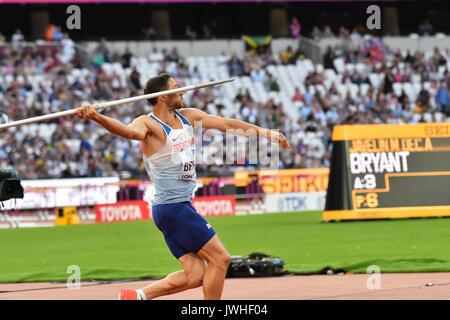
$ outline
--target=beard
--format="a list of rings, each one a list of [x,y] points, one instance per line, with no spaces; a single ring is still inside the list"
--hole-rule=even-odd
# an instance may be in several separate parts
[[[178,99],[174,101],[172,101],[169,105],[170,108],[175,109],[179,109],[183,108],[184,104],[183,99],[181,98],[179,99]]]

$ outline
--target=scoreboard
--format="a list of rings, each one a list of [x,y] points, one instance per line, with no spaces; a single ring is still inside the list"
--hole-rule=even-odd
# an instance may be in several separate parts
[[[332,136],[333,146],[329,180],[325,209],[322,217],[322,221],[401,218],[428,217],[450,216],[450,123],[422,123],[411,125],[340,125],[334,127]]]

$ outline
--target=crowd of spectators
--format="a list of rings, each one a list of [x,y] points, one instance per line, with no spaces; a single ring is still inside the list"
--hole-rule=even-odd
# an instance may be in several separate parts
[[[238,106],[234,117],[265,127],[283,131],[294,147],[281,153],[280,168],[328,167],[330,163],[331,145],[330,139],[333,125],[345,123],[414,123],[425,120],[423,115],[429,113],[434,121],[443,121],[450,116],[448,64],[450,60],[449,51],[436,49],[426,58],[423,52],[402,52],[389,50],[380,39],[367,40],[356,46],[345,41],[349,34],[343,36],[342,44],[329,48],[324,57],[323,70],[318,68],[308,73],[303,84],[299,83],[291,101],[301,103],[298,120],[287,113],[282,103],[272,99],[257,101],[248,90],[241,89],[232,101]],[[83,66],[75,53],[64,53],[64,46],[73,47],[71,40],[65,34],[57,51],[47,50],[44,55],[7,49],[0,51],[0,97],[3,109],[7,110],[15,120],[32,117],[76,107],[85,102],[118,99],[143,94],[139,70],[133,64],[133,53],[128,50],[121,52],[109,52],[106,40],[101,39],[87,66]],[[145,176],[138,142],[121,139],[101,129],[96,123],[72,117],[64,117],[49,121],[57,127],[47,140],[23,127],[0,132],[0,168],[13,167],[23,179],[113,176],[125,172],[134,177]],[[270,66],[291,65],[307,58],[301,49],[289,47],[278,55],[272,54],[270,50],[242,57],[223,54],[217,57],[217,64],[226,66],[230,76],[250,77],[252,81],[262,83],[267,91],[281,92],[281,83],[270,71]],[[200,77],[199,69],[189,65],[175,47],[170,50],[154,50],[147,58],[150,62],[160,64],[160,70],[172,73],[177,80]],[[198,167],[199,174],[254,168],[258,165],[246,159],[238,164],[225,165],[223,159],[216,159],[212,153],[207,163]],[[126,108],[113,108],[103,112],[127,124],[138,115],[151,112],[151,107],[145,102],[138,102]],[[223,94],[220,90],[209,89],[194,92],[185,102],[185,106],[205,109]],[[345,65],[364,64],[364,70],[344,71],[338,83],[329,81],[327,70],[332,69],[339,73],[334,62],[337,58],[344,59]],[[405,91],[398,95],[393,91],[394,83],[418,82],[422,85],[416,101],[410,101]],[[108,75],[102,66],[105,62],[119,63],[132,70],[125,79],[115,73]],[[338,84],[368,85],[367,93],[354,95],[340,93]],[[311,133],[319,137],[322,145],[310,145],[306,137],[298,133]],[[383,79],[378,87],[371,83],[369,73],[384,74]],[[73,78],[70,73],[76,68],[81,77]],[[217,114],[222,115],[223,105],[217,104]],[[326,91],[312,89],[321,84]],[[299,90],[301,84],[307,88],[306,93]],[[443,119],[438,119],[437,114],[443,115]]]
[[[312,30],[309,35],[309,38],[316,40],[326,39],[329,38],[334,38],[347,39],[349,38],[353,40],[357,40],[361,38],[361,35],[364,30],[363,26],[358,26],[353,27],[351,31],[347,28],[341,25],[337,31],[338,32],[334,32],[329,25],[325,25],[322,30],[317,26],[313,26]]]
[[[342,73],[342,84],[347,82],[359,85],[368,83],[369,89],[365,96],[358,97],[359,101],[352,99],[352,105],[358,106],[358,112],[370,111],[378,117],[387,116],[401,120],[406,123],[410,122],[411,113],[418,113],[437,112],[442,113],[448,117],[450,110],[448,96],[448,89],[449,80],[448,67],[450,60],[450,49],[440,50],[436,47],[427,55],[423,52],[416,52],[396,50],[392,50],[384,44],[382,39],[369,39],[361,42],[361,45],[355,48],[345,43],[334,48],[328,47],[324,57],[324,68],[336,70],[335,58],[341,58],[346,66],[363,65],[364,69],[353,68],[346,68]],[[402,88],[401,94],[397,95],[394,89],[395,84],[420,84],[420,89],[415,101],[410,101],[407,92]],[[376,89],[371,82],[369,75],[374,73],[383,75],[381,83]]]

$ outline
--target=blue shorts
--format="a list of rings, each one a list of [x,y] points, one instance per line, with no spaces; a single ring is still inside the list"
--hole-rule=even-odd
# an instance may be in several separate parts
[[[164,204],[156,205],[152,207],[152,213],[154,221],[157,227],[163,234],[166,242],[171,252],[177,259],[189,252],[197,253],[216,233],[208,222],[196,210],[189,202],[180,202],[182,203]]]

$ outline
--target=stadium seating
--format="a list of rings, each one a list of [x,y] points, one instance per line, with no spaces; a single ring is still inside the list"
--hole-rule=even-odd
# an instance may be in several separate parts
[[[342,57],[338,57],[333,60],[334,69],[325,69],[324,65],[316,63],[309,59],[298,60],[291,64],[270,64],[263,69],[251,70],[250,75],[242,76],[230,76],[227,64],[220,63],[218,56],[188,56],[183,58],[191,75],[196,68],[200,76],[179,76],[179,66],[174,62],[159,63],[151,61],[145,56],[132,56],[130,68],[124,68],[119,61],[101,63],[101,68],[109,78],[117,75],[125,86],[131,73],[135,68],[140,74],[140,83],[143,88],[148,79],[156,75],[163,70],[172,73],[182,86],[185,86],[234,77],[235,81],[215,89],[218,93],[214,101],[206,104],[206,111],[214,114],[218,114],[218,105],[224,106],[221,111],[224,116],[242,119],[240,111],[241,105],[235,98],[239,92],[244,93],[248,91],[254,102],[265,104],[271,99],[281,106],[288,119],[295,123],[299,121],[303,123],[311,120],[309,116],[313,117],[319,128],[316,132],[301,130],[286,133],[294,145],[301,142],[308,145],[310,149],[323,156],[327,150],[329,138],[323,129],[327,126],[327,119],[334,124],[340,119],[337,110],[326,112],[325,116],[316,113],[314,109],[301,101],[292,101],[297,87],[301,94],[309,97],[317,92],[322,98],[326,96],[333,85],[340,97],[333,97],[338,108],[361,109],[360,105],[341,106],[348,94],[353,100],[364,98],[372,86],[374,94],[383,86],[384,73],[377,73],[361,62],[349,63]],[[57,99],[47,99],[37,102],[36,97],[41,90],[41,86],[51,91],[53,83],[52,77],[42,72],[29,73],[26,78],[20,74],[16,79],[10,73],[0,74],[0,86],[11,86],[14,81],[23,85],[27,80],[33,90],[23,92],[24,105],[41,107],[44,113],[56,112],[63,109],[62,102]],[[422,87],[428,90],[431,85],[430,81],[422,82],[421,75],[413,73],[409,82],[393,82],[393,93],[398,99],[404,92],[408,97],[412,111]],[[389,119],[389,122],[403,123],[408,122],[417,122],[448,121],[445,114],[436,109],[436,104],[432,96],[430,102],[431,109],[424,113],[412,113],[412,119]],[[41,123],[22,127],[22,133],[40,137],[45,143],[50,143],[53,133],[59,129],[57,123]],[[66,78],[68,83],[72,84],[76,81],[84,82],[86,78],[94,75],[91,69],[86,68],[80,69],[72,68]],[[265,83],[253,80],[258,76],[266,76],[267,71],[278,83],[280,91],[269,91]],[[76,155],[80,150],[80,140],[74,137],[64,139],[64,144]],[[343,78],[353,74],[368,75],[370,83],[355,84],[348,77],[344,84]],[[312,71],[323,75],[323,81],[305,86],[305,81]],[[88,136],[92,143],[105,132],[104,128],[98,128]],[[185,105],[190,106],[193,102],[193,90],[184,94]],[[441,77],[450,65],[450,60],[446,66],[440,66],[438,72]],[[409,66],[404,62],[399,62],[397,68],[402,71]],[[125,155],[124,149],[116,152],[116,157],[120,158]],[[432,58],[433,52],[425,52],[425,59]],[[388,107],[392,110],[398,110],[398,106],[391,103]],[[6,95],[0,89],[0,99]],[[377,61],[376,68],[381,67],[381,63]],[[407,52],[402,50],[403,58]],[[84,130],[78,128],[79,133]]]

